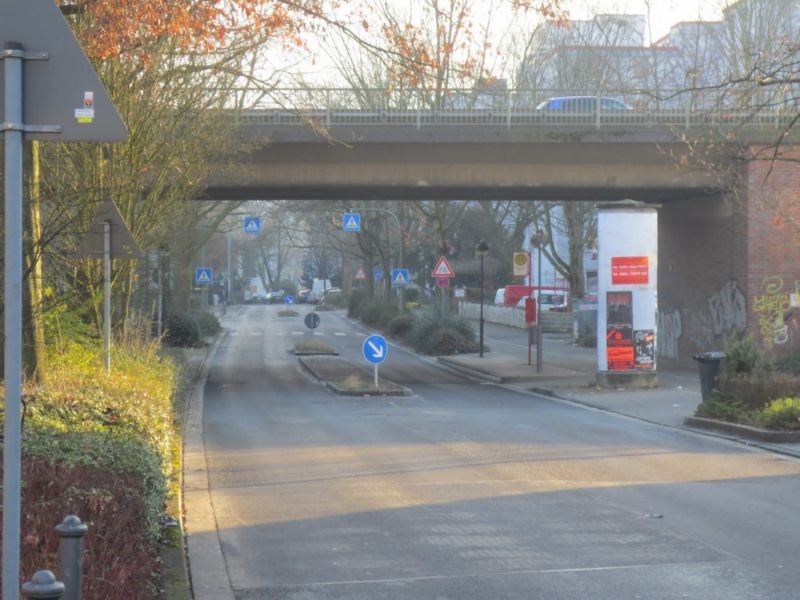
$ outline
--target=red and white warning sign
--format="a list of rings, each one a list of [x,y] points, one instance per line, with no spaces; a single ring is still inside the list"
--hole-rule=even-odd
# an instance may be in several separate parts
[[[432,277],[440,278],[444,277],[445,278],[454,277],[455,274],[451,266],[447,260],[445,256],[441,256],[432,273]]]
[[[365,273],[363,267],[359,267],[355,275],[354,274],[354,279],[359,280],[363,280],[366,278]]]

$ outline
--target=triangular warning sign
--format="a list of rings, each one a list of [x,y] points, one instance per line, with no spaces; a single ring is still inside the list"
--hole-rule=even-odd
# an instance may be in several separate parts
[[[366,278],[363,268],[359,267],[358,271],[357,272],[354,277],[355,279],[360,280],[361,280]]]
[[[106,198],[99,208],[94,220],[84,236],[75,252],[75,256],[102,258],[104,254],[104,243],[105,223],[109,221],[111,228],[111,258],[144,258],[143,254],[138,246],[117,207],[110,198]]]
[[[208,283],[210,280],[209,276],[207,271],[203,270],[198,274],[198,278],[197,278],[199,283]]]
[[[0,39],[20,43],[26,54],[44,56],[43,60],[26,60],[24,65],[23,92],[25,126],[41,128],[26,131],[25,139],[68,141],[117,141],[127,137],[127,129],[104,87],[77,41],[57,4],[51,0],[0,0]],[[0,114],[5,114],[5,81],[0,77]]]
[[[445,256],[441,256],[437,264],[432,273],[432,277],[453,277],[455,274],[452,268],[447,260]]]
[[[403,285],[407,284],[408,283],[403,273],[404,272],[398,272],[395,277],[393,281],[394,284]]]

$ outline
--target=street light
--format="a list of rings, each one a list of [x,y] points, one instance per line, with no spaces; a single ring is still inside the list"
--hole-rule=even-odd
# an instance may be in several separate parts
[[[531,246],[537,248],[538,261],[537,290],[537,319],[536,332],[537,354],[537,373],[541,373],[542,369],[542,323],[541,304],[542,260],[542,251],[549,241],[549,236],[547,232],[543,230],[537,230],[530,240]]]
[[[479,355],[482,359],[484,351],[484,318],[483,314],[484,294],[484,257],[488,254],[489,246],[485,240],[481,239],[475,247],[475,254],[480,257],[480,306],[479,329]]]

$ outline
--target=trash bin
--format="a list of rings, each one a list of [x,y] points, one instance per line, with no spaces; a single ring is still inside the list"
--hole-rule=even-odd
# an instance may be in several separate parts
[[[711,396],[712,390],[716,388],[717,378],[720,362],[725,356],[725,352],[715,351],[698,353],[693,356],[694,360],[698,361],[702,400],[704,402]]]

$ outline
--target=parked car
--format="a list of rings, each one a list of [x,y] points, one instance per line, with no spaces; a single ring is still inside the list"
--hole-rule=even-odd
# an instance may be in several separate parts
[[[572,113],[596,113],[598,106],[596,101],[600,101],[599,107],[601,112],[627,111],[634,110],[631,106],[620,100],[608,97],[584,96],[569,96],[567,97],[556,97],[545,100],[536,107],[536,111],[558,111]]]
[[[298,290],[296,301],[298,303],[304,303],[308,301],[309,293],[310,295],[311,290],[307,288],[302,288]]]
[[[285,293],[284,290],[280,290],[276,291],[272,291],[268,292],[266,298],[266,302],[270,304],[281,303],[283,302]]]
[[[336,287],[332,287],[327,289],[323,292],[322,296],[319,301],[319,304],[324,305],[329,305],[334,302],[338,298],[340,298],[343,292],[340,288]]]

